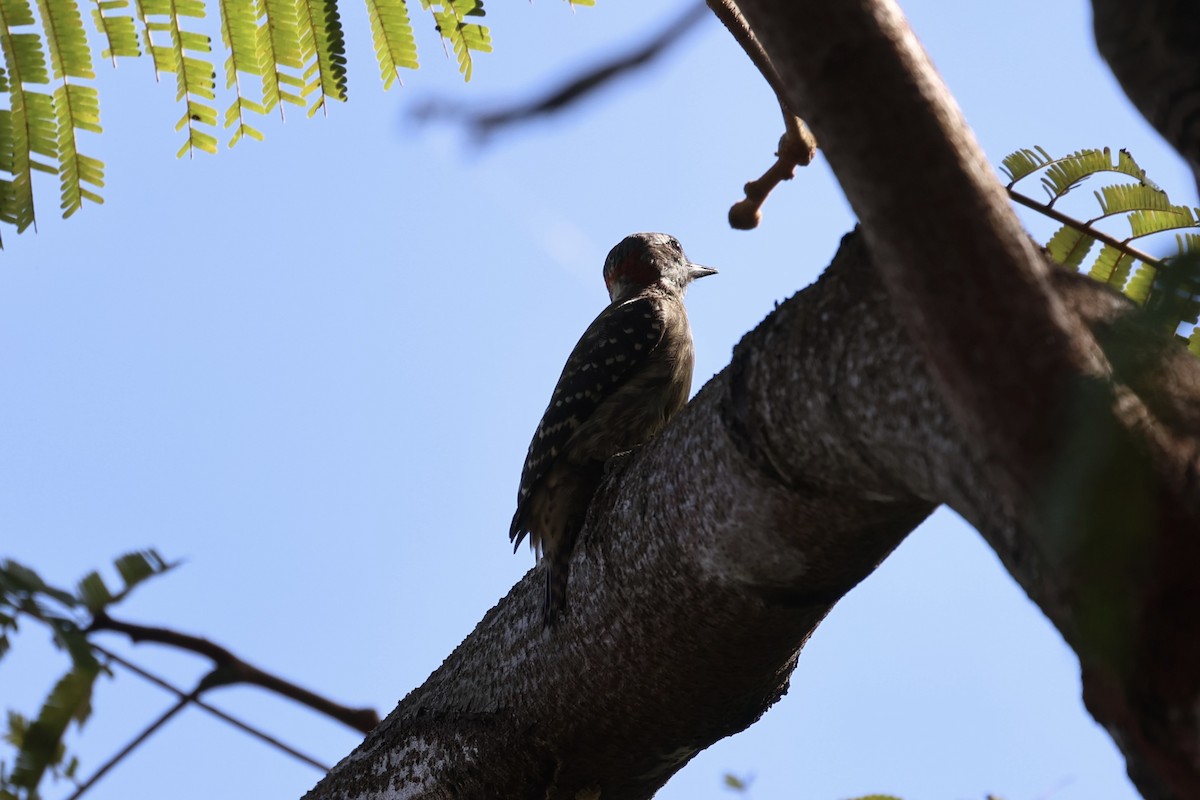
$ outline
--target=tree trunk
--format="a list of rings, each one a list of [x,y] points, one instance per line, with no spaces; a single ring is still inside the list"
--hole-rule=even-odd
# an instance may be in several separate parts
[[[647,798],[702,748],[753,723],[784,692],[802,645],[836,601],[869,573],[941,502],[975,525],[1080,656],[1087,706],[1125,751],[1131,776],[1147,798],[1200,798],[1200,580],[1199,492],[1200,364],[1174,342],[1143,327],[1130,303],[1088,279],[1054,270],[1024,235],[968,129],[895,7],[884,0],[743,0],[741,7],[789,91],[788,101],[810,124],[862,222],[819,281],[780,307],[740,343],[730,364],[657,439],[611,464],[573,558],[567,613],[551,631],[540,625],[540,574],[527,575],[438,669],[309,794],[309,798]]]

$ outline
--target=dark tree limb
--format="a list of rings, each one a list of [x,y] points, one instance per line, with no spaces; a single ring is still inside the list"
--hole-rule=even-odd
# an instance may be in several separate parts
[[[169,708],[147,726],[119,751],[98,768],[90,777],[78,785],[75,791],[66,800],[77,800],[88,791],[115,766],[127,757],[168,721],[185,708],[192,701],[193,697],[186,696],[179,699]]]
[[[538,624],[539,575],[526,576],[432,675],[309,794],[310,798],[648,798],[697,751],[751,723],[784,692],[802,645],[833,604],[864,577],[939,503],[946,503],[976,526],[1080,656],[1086,704],[1124,751],[1132,777],[1147,798],[1200,798],[1200,668],[1199,493],[1200,365],[1168,337],[1155,333],[1128,301],[1084,277],[1055,270],[1019,228],[994,174],[895,6],[883,0],[746,0],[739,4],[785,88],[790,107],[802,108],[863,224],[819,281],[776,310],[738,346],[731,363],[656,440],[613,464],[594,503],[573,562],[568,613],[552,631]]]
[[[595,501],[572,567],[568,614],[549,632],[539,624],[540,573],[530,572],[423,685],[408,695],[385,721],[308,796],[313,800],[332,798],[582,797],[598,788],[605,799],[647,798],[695,754],[720,738],[746,728],[785,692],[801,646],[835,602],[867,574],[944,498],[966,510],[1011,505],[989,478],[990,466],[951,416],[917,349],[903,330],[861,236],[849,237],[823,279],[779,308],[738,346],[732,362],[658,439],[613,465]],[[1113,331],[1123,326],[1138,331],[1130,304],[1085,277],[1057,273],[1048,279],[1067,316]],[[1200,367],[1175,345],[1165,349],[1159,338],[1142,344],[1141,356],[1172,369],[1138,372],[1140,390],[1200,402]],[[1012,557],[1036,560],[1031,540],[1016,537]]]
[[[1162,260],[1146,253],[1115,237],[1087,222],[1082,222],[1062,212],[1048,204],[1040,202],[1021,193],[1009,186],[1006,190],[1010,199],[1045,216],[1106,244],[1124,254],[1156,267],[1161,266]]]
[[[147,681],[175,696],[177,700],[189,703],[266,744],[286,754],[323,772],[327,772],[328,768],[312,757],[301,752],[259,729],[203,701],[196,691],[185,692],[159,676],[153,674],[116,654],[96,644],[91,644],[92,649],[114,663],[118,664]]]
[[[603,798],[646,798],[706,746],[751,724],[784,693],[801,646],[836,600],[872,570],[935,507],[882,468],[869,448],[840,421],[860,415],[856,393],[866,379],[890,382],[892,411],[927,406],[909,383],[916,362],[891,346],[900,330],[886,321],[886,300],[857,246],[819,284],[783,306],[739,346],[732,365],[710,383],[663,434],[629,457],[613,460],[573,559],[567,612],[552,630],[540,625],[540,573],[533,571],[500,602],[423,686],[413,691],[365,742],[312,792],[309,798],[467,798],[522,797],[573,798],[599,788]],[[856,321],[828,332],[819,320],[825,312]]]
[[[1200,190],[1200,35],[1200,5],[1192,0],[1093,0],[1093,26],[1098,49],[1126,93],[1143,115],[1187,161],[1196,178]]]
[[[369,733],[379,722],[378,712],[370,708],[350,708],[294,684],[276,675],[264,671],[246,662],[227,649],[206,639],[164,628],[140,625],[117,620],[102,611],[96,614],[88,631],[107,631],[124,634],[134,643],[153,642],[167,645],[204,656],[212,661],[214,668],[201,682],[197,688],[197,693],[221,686],[237,684],[255,685],[301,704],[364,733]]]
[[[791,2],[785,0],[744,0],[743,10],[789,90],[794,105],[803,109],[856,213],[904,326],[914,339],[957,424],[963,428],[996,498],[978,506],[965,497],[941,496],[980,530],[1030,596],[1046,612],[1081,658],[1087,707],[1123,749],[1133,779],[1147,798],[1200,797],[1200,641],[1195,620],[1200,619],[1200,490],[1196,414],[1165,413],[1113,380],[1112,364],[1050,289],[1049,269],[1024,237],[985,158],[895,4],[882,0]],[[1196,402],[1184,386],[1178,396],[1190,410]]]
[[[416,108],[412,115],[419,120],[442,119],[458,120],[481,141],[507,128],[560,112],[591,96],[598,90],[652,63],[708,15],[703,3],[691,4],[644,43],[583,72],[560,86],[526,101],[484,112],[442,101],[430,101]]]

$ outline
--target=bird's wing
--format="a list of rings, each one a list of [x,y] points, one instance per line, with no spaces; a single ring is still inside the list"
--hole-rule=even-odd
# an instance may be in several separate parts
[[[554,390],[547,408],[529,446],[518,493],[518,507],[510,531],[510,539],[518,546],[526,531],[521,528],[521,507],[574,433],[594,412],[596,408],[644,364],[663,338],[664,322],[657,304],[649,297],[638,297],[609,308],[594,320],[582,336],[572,352]]]

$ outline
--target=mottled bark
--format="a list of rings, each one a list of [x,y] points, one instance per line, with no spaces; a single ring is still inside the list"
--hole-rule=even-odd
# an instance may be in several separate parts
[[[1200,186],[1200,4],[1192,0],[1092,0],[1094,29],[1097,47],[1131,101],[1164,138],[1187,160]]]
[[[979,147],[895,5],[885,0],[745,0],[740,5],[789,91],[790,104],[808,121],[858,216],[905,329],[910,333],[954,420],[963,428],[992,493],[986,505],[950,494],[938,495],[977,527],[1034,601],[1046,612],[1081,658],[1087,707],[1123,749],[1132,779],[1147,798],[1200,798],[1200,501],[1195,384],[1183,355],[1171,355],[1171,370],[1182,383],[1137,392],[1130,386],[1167,367],[1124,351],[1100,353],[1096,342],[1051,292],[1047,266],[1031,252]]]
[[[1085,278],[1055,271],[1022,233],[972,136],[894,6],[882,0],[743,0],[741,7],[788,91],[788,101],[810,124],[863,224],[819,281],[780,307],[740,343],[730,364],[657,439],[610,465],[574,557],[568,612],[552,631],[540,625],[540,575],[530,574],[488,614],[446,662],[308,796],[314,798],[647,798],[700,749],[749,725],[783,694],[803,643],[835,602],[863,578],[939,503],[947,503],[978,528],[1080,656],[1088,707],[1123,747],[1133,779],[1148,798],[1200,798],[1200,596],[1196,433],[1200,430],[1200,367],[1177,344],[1142,327],[1128,302]]]
[[[780,307],[740,344],[731,363],[657,440],[613,465],[595,502],[572,569],[569,612],[552,631],[540,626],[540,576],[532,572],[498,604],[441,667],[312,792],[310,798],[455,797],[584,797],[594,788],[605,798],[647,798],[698,751],[750,724],[784,693],[801,646],[834,602],[864,577],[943,499],[966,514],[1014,505],[996,491],[986,459],[952,419],[914,344],[903,331],[861,236],[852,236],[820,281]],[[1168,399],[1178,417],[1192,419],[1200,396],[1200,372],[1187,355],[1147,339],[1139,347],[1162,368],[1144,370],[1137,388]],[[1082,312],[1104,337],[1120,326],[1136,328],[1129,304],[1085,278],[1060,273],[1049,280],[1067,318]],[[1040,544],[1031,553],[1008,551],[1009,562],[1045,564]],[[1010,519],[1007,533],[1020,546],[1023,527]]]

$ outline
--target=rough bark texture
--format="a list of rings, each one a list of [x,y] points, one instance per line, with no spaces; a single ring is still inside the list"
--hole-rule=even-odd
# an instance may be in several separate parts
[[[951,419],[913,344],[892,314],[891,302],[859,236],[851,236],[821,280],[779,308],[740,344],[729,367],[710,382],[659,439],[613,465],[595,503],[572,568],[569,613],[549,632],[539,624],[540,580],[533,572],[488,614],[446,662],[310,794],[310,798],[435,798],[564,797],[647,798],[700,749],[749,725],[785,692],[799,649],[835,601],[871,571],[943,497],[968,510],[1003,504],[988,478],[989,466]],[[1196,419],[1200,369],[1185,355],[1142,334],[1139,346],[1171,369],[1144,371],[1145,390],[1167,398],[1180,416]],[[1135,326],[1129,304],[1086,278],[1061,273],[1051,280],[1068,314],[1083,313],[1101,334]]]
[[[1085,278],[1055,271],[1021,232],[971,134],[894,6],[883,0],[743,0],[741,8],[788,90],[788,103],[808,120],[863,224],[819,281],[776,310],[738,346],[731,363],[657,439],[610,465],[573,560],[568,612],[553,631],[540,626],[538,574],[528,576],[483,619],[471,636],[308,796],[312,798],[647,798],[700,749],[751,724],[783,693],[802,644],[836,601],[865,576],[939,503],[947,503],[977,527],[1080,656],[1087,706],[1123,749],[1134,780],[1147,798],[1200,798],[1200,525],[1200,367],[1176,343],[1143,327],[1129,303]]]
[[[1097,46],[1126,93],[1145,117],[1174,148],[1187,159],[1200,187],[1200,33],[1200,5],[1193,0],[1092,0],[1094,29]]]
[[[1127,757],[1130,775],[1147,798],[1200,798],[1200,580],[1200,486],[1194,384],[1139,394],[1119,381],[1144,380],[1152,370],[1128,352],[1104,353],[1052,293],[1046,264],[1033,256],[978,146],[895,5],[885,0],[744,0],[742,8],[789,91],[792,105],[808,121],[858,216],[895,307],[956,422],[964,429],[990,491],[983,505],[966,496],[938,495],[979,529],[1012,573],[1081,657],[1088,709],[1108,729]]]

